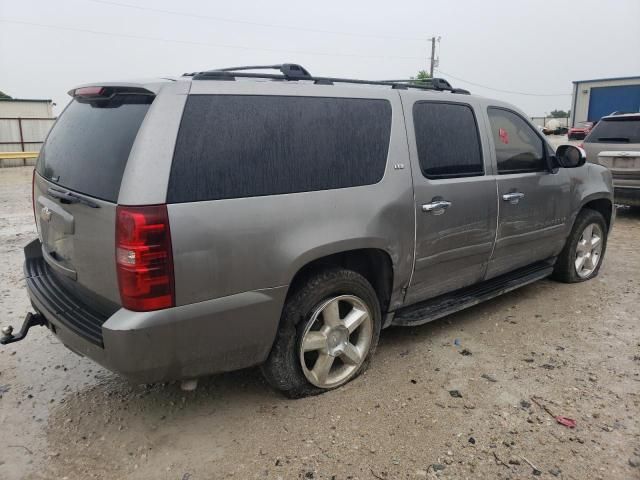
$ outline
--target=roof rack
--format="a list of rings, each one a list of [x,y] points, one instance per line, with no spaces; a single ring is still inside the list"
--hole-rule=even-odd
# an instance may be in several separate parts
[[[224,80],[233,81],[237,78],[258,78],[290,81],[307,80],[322,85],[332,85],[336,83],[341,83],[390,86],[394,89],[406,89],[411,88],[423,90],[449,91],[453,93],[469,94],[469,91],[452,87],[447,80],[440,78],[431,78],[425,81],[412,79],[404,80],[387,80],[379,81],[326,77],[314,77],[303,67],[297,64],[286,64],[232,67],[184,74],[183,76],[191,76],[195,80]],[[248,73],[247,70],[278,70],[281,74],[257,73]]]
[[[400,84],[404,84],[410,87],[421,86],[431,86],[437,90],[447,90],[453,93],[470,94],[468,90],[460,88],[456,88],[452,87],[450,83],[446,79],[435,77],[434,78],[420,79],[411,78],[409,79],[384,80],[384,82],[388,82]]]

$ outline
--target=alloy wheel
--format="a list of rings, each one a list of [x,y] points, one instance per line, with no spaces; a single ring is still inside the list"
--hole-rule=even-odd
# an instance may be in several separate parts
[[[369,353],[373,332],[373,319],[371,311],[360,298],[350,295],[341,295],[321,302],[314,310],[300,342],[299,356],[303,373],[309,382],[320,388],[332,388],[345,383],[357,372]]]
[[[596,223],[590,223],[584,230],[579,240],[576,248],[575,267],[577,275],[581,278],[587,278],[595,271],[600,261],[603,247],[603,232],[600,226]]]

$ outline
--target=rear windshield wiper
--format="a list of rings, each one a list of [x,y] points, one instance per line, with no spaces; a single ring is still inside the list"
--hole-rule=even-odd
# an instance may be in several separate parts
[[[70,204],[77,203],[81,203],[90,207],[91,208],[101,208],[98,204],[81,196],[69,191],[57,189],[49,186],[48,190],[48,194],[53,197],[61,200],[61,202]]]
[[[598,140],[600,142],[612,142],[625,143],[629,143],[631,139],[624,137],[599,137]]]

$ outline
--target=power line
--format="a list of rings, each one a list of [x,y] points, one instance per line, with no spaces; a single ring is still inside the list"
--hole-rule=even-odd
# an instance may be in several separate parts
[[[524,92],[504,90],[479,84],[457,77],[445,72],[438,68],[437,70],[441,73],[456,80],[467,84],[486,89],[498,92],[512,94],[530,96],[548,97],[563,96],[572,96],[572,93],[552,94],[544,94]]]
[[[254,47],[224,44],[214,44],[214,43],[156,37],[129,34],[117,33],[79,28],[45,24],[0,18],[0,22],[61,30],[98,35],[164,42],[182,44],[201,46],[256,51],[261,51],[283,53],[298,55],[359,58],[392,59],[413,60],[421,60],[423,57],[397,56],[365,55],[342,53],[313,52],[309,51],[278,49],[262,47]]]
[[[371,34],[351,32],[327,30],[298,26],[274,24],[257,22],[214,16],[183,12],[152,7],[142,6],[106,0],[85,0],[89,2],[132,9],[186,17],[210,20],[229,23],[278,29],[283,29],[328,34],[349,36],[375,38],[392,39],[419,41],[424,42],[425,38],[399,36],[382,34]]]

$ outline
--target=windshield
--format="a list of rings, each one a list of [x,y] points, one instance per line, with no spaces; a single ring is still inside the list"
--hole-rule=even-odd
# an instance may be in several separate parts
[[[153,97],[144,95],[117,95],[110,100],[90,103],[73,100],[68,106],[53,127],[40,154],[36,168],[37,172],[45,178],[59,185],[93,197],[116,203],[124,170],[135,138]]]

